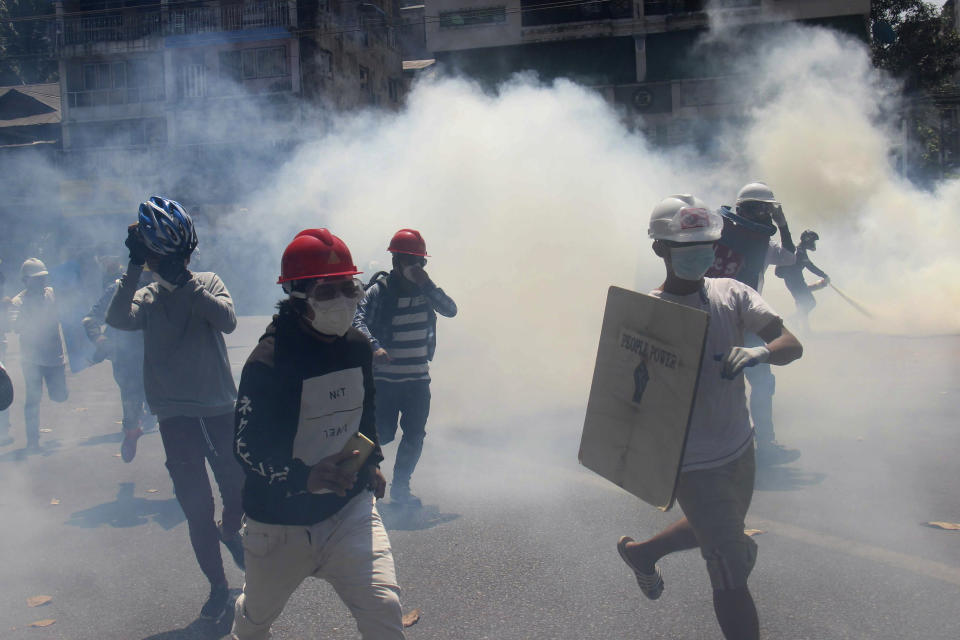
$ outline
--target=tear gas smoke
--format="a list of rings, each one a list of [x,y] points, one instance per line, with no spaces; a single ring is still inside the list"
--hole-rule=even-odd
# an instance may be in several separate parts
[[[960,294],[955,275],[960,260],[951,236],[960,221],[960,181],[945,182],[929,193],[902,181],[891,168],[887,153],[899,142],[885,118],[893,93],[871,66],[864,45],[831,32],[808,28],[783,30],[742,61],[741,76],[727,90],[743,107],[743,121],[718,130],[714,156],[693,148],[655,149],[594,91],[563,81],[548,86],[521,75],[491,95],[465,79],[449,79],[417,85],[401,114],[324,115],[324,129],[300,128],[306,143],[296,150],[238,157],[225,167],[253,189],[232,213],[217,217],[185,200],[199,223],[200,246],[191,267],[220,272],[244,314],[267,313],[282,293],[276,282],[282,249],[300,228],[326,226],[348,243],[360,268],[375,262],[389,269],[388,239],[400,227],[418,228],[428,243],[428,273],[459,303],[458,317],[439,321],[437,357],[432,366],[434,440],[414,478],[418,490],[479,511],[478,518],[531,523],[527,539],[501,540],[511,528],[481,530],[487,550],[502,545],[536,547],[558,571],[552,616],[583,593],[564,585],[595,585],[604,561],[599,545],[571,555],[571,542],[557,531],[558,512],[572,531],[589,534],[637,502],[629,498],[600,509],[592,493],[573,498],[556,490],[575,464],[579,415],[586,403],[606,290],[612,284],[647,292],[663,280],[663,265],[652,253],[646,231],[650,210],[666,194],[691,191],[713,205],[731,204],[740,185],[755,180],[767,181],[781,200],[795,238],[808,227],[822,236],[814,259],[841,287],[876,313],[870,322],[828,290],[820,292],[811,320],[816,330],[921,334],[960,331]],[[784,468],[785,490],[802,486],[789,502],[812,528],[860,519],[855,536],[890,546],[918,521],[949,517],[956,492],[917,501],[929,488],[907,486],[901,464],[945,451],[932,428],[956,397],[943,395],[935,405],[913,379],[927,368],[924,351],[898,345],[901,373],[894,377],[872,356],[870,338],[855,336],[812,344],[804,360],[783,370],[777,408],[786,429],[838,454],[816,458],[811,469]],[[82,218],[82,233],[122,255],[126,224],[134,220],[137,203],[155,192],[178,199],[176,186],[191,179],[189,165],[170,164],[161,184],[151,184],[149,166],[122,180],[129,202],[94,193],[88,206],[130,211],[125,219]],[[33,483],[21,472],[7,473],[5,495],[21,503],[10,520],[42,522],[66,557],[85,558],[59,530],[43,494],[42,509],[31,504]],[[815,464],[836,461],[835,477],[862,472],[862,494],[840,496]],[[180,539],[181,561],[149,583],[179,585],[196,570]],[[794,307],[780,280],[768,271],[764,296],[788,319]],[[906,447],[903,425],[881,414],[879,398],[917,411]],[[58,180],[45,165],[42,174],[23,166],[16,184],[44,192]],[[865,455],[853,442],[861,434],[880,434],[870,443],[876,464],[845,467],[844,460]],[[431,564],[421,569],[402,565],[404,584],[447,579]],[[497,446],[480,448],[451,428],[462,425],[489,432]],[[34,556],[25,552],[4,559],[10,575],[30,575]],[[131,530],[103,527],[102,546],[128,548]],[[280,140],[291,122],[261,120],[258,131]],[[37,544],[13,527],[5,548],[24,551]],[[80,511],[129,514],[119,497]],[[941,363],[924,380],[956,380],[955,366]],[[767,501],[758,493],[758,513],[778,513],[782,492]],[[4,254],[9,294],[16,289],[15,260]],[[189,130],[229,135],[223,126],[206,128],[200,115]],[[117,594],[94,590],[88,609]],[[391,531],[397,549],[404,549],[404,535],[430,534]],[[451,592],[470,584],[451,571]],[[684,565],[701,573],[700,559],[688,553]],[[110,574],[90,566],[90,585]],[[533,469],[524,463],[550,449],[541,464]],[[458,571],[470,561],[455,544]],[[499,553],[490,553],[476,563],[495,566]],[[850,365],[818,372],[825,361]],[[138,469],[120,471],[133,482]],[[143,612],[125,612],[132,624]],[[891,447],[900,458],[883,459]]]
[[[389,261],[385,246],[396,228],[420,228],[432,255],[427,271],[457,300],[461,311],[456,320],[440,322],[438,357],[434,365],[436,397],[460,417],[534,411],[559,405],[582,406],[588,386],[606,288],[612,284],[648,291],[661,282],[664,268],[651,251],[645,228],[651,207],[666,194],[692,191],[715,206],[731,202],[739,186],[754,179],[768,182],[782,201],[793,233],[815,227],[822,239],[813,258],[844,289],[876,313],[869,322],[830,291],[821,291],[812,320],[816,329],[917,333],[950,332],[960,329],[960,287],[952,276],[960,264],[950,236],[959,219],[960,181],[943,182],[935,192],[924,192],[897,178],[887,156],[898,141],[883,117],[893,97],[882,76],[871,68],[866,46],[836,33],[814,28],[781,28],[739,59],[741,73],[725,90],[743,106],[744,121],[717,130],[720,155],[708,156],[693,148],[655,149],[595,92],[563,80],[547,86],[528,76],[518,76],[491,95],[463,79],[448,79],[416,85],[403,112],[394,115],[372,112],[323,118],[323,130],[303,129],[305,142],[297,151],[236,158],[232,166],[255,188],[241,210],[219,218],[213,228],[201,228],[196,267],[221,272],[231,290],[248,292],[257,302],[240,312],[264,311],[282,294],[275,284],[281,250],[301,227],[327,226],[346,240],[359,264]],[[794,308],[780,281],[769,272],[764,293],[787,318]],[[264,137],[282,139],[291,122],[259,120]],[[176,184],[181,175],[157,187],[130,184],[138,199]],[[200,121],[190,131],[225,132]],[[122,241],[122,227],[100,235]]]
[[[616,114],[596,93],[562,80],[548,87],[522,76],[505,85],[494,98],[463,79],[418,85],[401,115],[377,117],[369,113],[339,120],[331,134],[301,150],[251,205],[251,210],[273,212],[269,219],[327,225],[346,240],[360,260],[386,260],[385,246],[393,231],[406,225],[422,230],[432,257],[427,270],[460,304],[460,316],[440,323],[434,386],[445,407],[466,417],[582,404],[588,386],[606,288],[612,284],[648,291],[662,281],[663,267],[651,252],[645,226],[651,206],[668,193],[694,192],[715,205],[731,202],[739,185],[758,178],[769,183],[782,201],[796,239],[805,227],[817,228],[822,238],[815,261],[878,315],[869,323],[830,291],[821,292],[813,323],[820,329],[918,333],[956,331],[960,326],[957,304],[960,288],[948,274],[960,266],[948,232],[957,227],[960,182],[944,183],[934,194],[919,190],[897,178],[887,158],[893,142],[880,109],[892,100],[863,45],[829,31],[805,28],[780,30],[759,55],[743,62],[753,69],[730,90],[765,99],[750,105],[745,127],[724,131],[727,158],[700,158],[693,149],[658,150],[624,127]],[[780,281],[769,273],[765,290],[785,317],[794,309]],[[277,256],[286,236],[271,249]]]

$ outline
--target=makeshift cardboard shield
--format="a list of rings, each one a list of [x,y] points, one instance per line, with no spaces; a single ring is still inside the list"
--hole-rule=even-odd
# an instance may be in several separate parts
[[[583,465],[645,501],[663,510],[672,506],[696,390],[709,319],[709,313],[617,287],[609,288],[595,368],[578,458]]]

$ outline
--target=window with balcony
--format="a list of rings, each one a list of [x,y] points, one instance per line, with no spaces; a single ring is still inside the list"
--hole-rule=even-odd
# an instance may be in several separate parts
[[[323,49],[318,49],[316,55],[316,64],[318,72],[321,77],[328,78],[333,77],[333,56],[330,51]]]
[[[206,69],[203,63],[190,63],[180,66],[178,74],[178,84],[179,94],[181,98],[203,98],[206,94]]]
[[[164,100],[162,59],[156,57],[114,61],[102,61],[73,64],[68,68],[68,106],[74,108],[107,105],[115,105]]]
[[[219,57],[220,77],[236,83],[241,83],[246,80],[289,76],[289,69],[286,46],[279,46],[227,51],[220,52]]]
[[[597,21],[629,18],[633,17],[633,4],[631,0],[588,0],[584,2],[577,2],[565,3],[554,0],[521,0],[521,24],[525,27],[581,22]]]
[[[173,35],[180,35],[224,31],[234,31],[272,26],[288,26],[290,22],[290,8],[287,0],[272,0],[252,1],[248,0],[239,2],[225,2],[208,4],[192,3],[174,3],[170,11],[168,31]]]
[[[453,11],[440,11],[439,16],[439,25],[441,29],[449,29],[465,27],[506,23],[506,6],[495,6],[491,7],[464,9]]]
[[[392,78],[388,80],[388,92],[389,98],[392,103],[398,103],[400,100],[402,89],[402,84],[400,80]]]
[[[104,41],[127,41],[161,34],[163,30],[159,1],[149,1],[134,4],[126,2],[73,4],[69,3],[64,7],[67,15],[62,22],[61,42],[66,45],[81,44]]]
[[[735,8],[761,5],[761,0],[644,0],[644,15],[669,15],[704,11],[709,3],[711,9],[722,8]]]

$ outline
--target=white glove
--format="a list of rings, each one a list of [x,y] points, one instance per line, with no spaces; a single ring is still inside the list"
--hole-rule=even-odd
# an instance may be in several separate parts
[[[731,348],[723,359],[723,365],[721,373],[722,378],[731,379],[736,377],[744,368],[765,362],[769,359],[770,351],[766,346],[746,347],[736,346]]]

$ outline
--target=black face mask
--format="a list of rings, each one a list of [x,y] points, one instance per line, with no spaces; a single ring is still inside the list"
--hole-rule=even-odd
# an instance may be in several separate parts
[[[752,201],[746,201],[737,206],[737,214],[744,218],[753,222],[764,224],[770,223],[772,219],[770,209],[770,205],[767,203]]]
[[[772,236],[777,232],[777,229],[770,219],[765,222],[751,220],[738,214],[731,209],[725,207],[721,209],[721,215],[736,227],[752,232]]]
[[[427,263],[426,259],[420,256],[415,256],[407,254],[399,254],[394,257],[393,265],[396,270],[402,272],[407,267],[413,265],[418,265],[422,267],[425,267]]]

